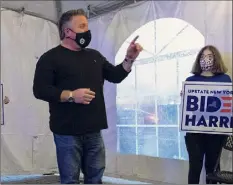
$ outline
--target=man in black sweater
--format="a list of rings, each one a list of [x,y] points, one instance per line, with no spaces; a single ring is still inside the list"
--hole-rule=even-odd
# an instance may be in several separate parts
[[[37,64],[35,72],[33,88],[34,96],[38,99],[45,101],[49,103],[50,117],[50,128],[54,135],[54,139],[56,147],[58,165],[61,183],[68,184],[72,183],[79,184],[79,177],[81,168],[84,175],[84,183],[89,184],[101,184],[105,166],[105,150],[101,130],[108,128],[107,123],[106,114],[103,91],[104,80],[115,83],[119,83],[127,77],[131,69],[133,62],[142,50],[141,46],[135,42],[137,37],[132,41],[127,50],[125,60],[119,65],[115,66],[111,64],[96,50],[86,48],[89,44],[91,40],[91,33],[88,29],[88,21],[84,11],[81,9],[68,11],[62,15],[59,22],[59,31],[62,44],[48,51],[41,56]]]

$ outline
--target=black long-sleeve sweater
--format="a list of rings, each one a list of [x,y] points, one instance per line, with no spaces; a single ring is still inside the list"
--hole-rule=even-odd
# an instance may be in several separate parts
[[[38,99],[45,101],[49,103],[50,117],[50,128],[53,133],[64,135],[79,135],[93,132],[97,132],[108,127],[107,125],[106,112],[103,91],[104,80],[115,83],[119,83],[127,77],[128,73],[123,68],[122,64],[115,66],[109,63],[98,51],[91,49],[84,49],[80,51],[72,51],[60,45],[44,53],[40,58],[36,67],[33,86],[33,90],[34,96]],[[89,88],[96,93],[95,97],[89,105],[78,104],[74,103],[64,103],[60,102],[60,97],[63,90],[75,90],[80,88]]]

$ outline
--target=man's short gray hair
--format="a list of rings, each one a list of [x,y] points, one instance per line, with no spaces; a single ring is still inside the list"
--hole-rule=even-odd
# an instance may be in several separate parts
[[[86,17],[87,17],[86,12],[82,9],[77,9],[75,10],[70,10],[62,14],[58,23],[59,35],[61,40],[63,40],[65,37],[64,29],[64,25],[71,20],[73,16],[82,15]]]

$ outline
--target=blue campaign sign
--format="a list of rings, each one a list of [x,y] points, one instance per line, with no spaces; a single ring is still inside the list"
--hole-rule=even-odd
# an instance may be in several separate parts
[[[181,112],[181,117],[180,130],[183,131],[199,133],[222,134],[228,135],[232,134],[233,125],[232,106],[232,84],[228,83],[190,82],[184,82],[183,85],[182,95]]]

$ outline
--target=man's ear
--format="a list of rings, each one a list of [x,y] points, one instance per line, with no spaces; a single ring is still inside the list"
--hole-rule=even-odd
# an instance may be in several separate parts
[[[64,32],[66,35],[70,33],[69,32],[70,30],[68,28],[64,28]]]

